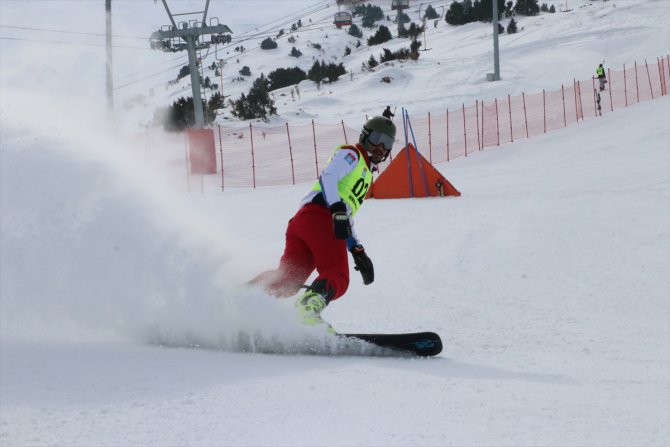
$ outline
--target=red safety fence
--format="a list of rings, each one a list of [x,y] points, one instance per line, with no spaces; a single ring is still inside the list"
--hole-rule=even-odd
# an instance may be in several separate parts
[[[606,89],[600,92],[597,78],[577,80],[556,90],[509,96],[489,101],[477,101],[470,106],[462,105],[448,109],[441,113],[429,113],[423,117],[412,116],[411,123],[418,151],[432,163],[442,163],[488,147],[496,146],[563,128],[580,121],[668,94],[668,84],[670,80],[670,56],[665,56],[654,63],[634,64],[619,71],[608,70]],[[254,187],[284,185],[309,182],[316,179],[337,145],[356,143],[361,129],[347,126],[344,121],[334,124],[315,123],[312,119],[310,123],[275,126],[250,125],[246,127],[216,126],[213,130],[217,152],[218,182],[222,190],[231,187]],[[404,145],[404,133],[399,127],[397,153]],[[380,172],[387,167],[390,160],[380,166]]]
[[[211,129],[188,129],[186,133],[190,166],[190,172],[193,174],[217,174],[216,145],[213,133]]]

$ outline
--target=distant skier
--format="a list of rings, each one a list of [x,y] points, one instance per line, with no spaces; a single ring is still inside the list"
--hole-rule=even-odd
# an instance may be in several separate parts
[[[444,190],[443,188],[444,186],[439,177],[435,184],[436,187],[438,191],[438,193],[440,197],[444,197]]]
[[[303,198],[300,208],[287,225],[285,247],[277,269],[264,272],[249,282],[261,285],[270,294],[277,297],[288,297],[297,293],[315,269],[318,274],[305,293],[296,300],[295,307],[302,322],[307,325],[323,324],[320,314],[330,302],[339,298],[346,292],[349,284],[349,271],[347,250],[351,253],[356,269],[361,273],[364,284],[369,285],[374,279],[373,264],[355,232],[353,218],[364,200],[372,181],[372,171],[390,155],[397,129],[390,119],[379,116],[368,120],[364,125],[357,144],[338,146],[309,193]],[[328,332],[335,332],[329,325]]]
[[[385,110],[383,111],[382,116],[388,118],[388,119],[392,119],[394,116],[390,109],[390,106],[387,106]]]
[[[601,63],[597,68],[596,72],[599,81],[599,85],[600,91],[604,91],[605,87],[605,83],[607,82],[605,74],[605,69],[603,68],[603,64]]]

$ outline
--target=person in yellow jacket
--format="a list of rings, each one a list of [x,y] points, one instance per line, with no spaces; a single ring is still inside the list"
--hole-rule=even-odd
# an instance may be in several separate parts
[[[600,91],[604,91],[605,87],[605,83],[607,82],[605,74],[605,70],[602,63],[597,67],[596,73],[599,81],[599,85]]]
[[[392,120],[379,116],[368,119],[364,125],[357,144],[338,146],[309,193],[303,198],[299,210],[289,222],[286,232],[285,247],[277,269],[261,273],[249,283],[261,285],[269,294],[278,297],[289,297],[298,293],[313,271],[317,270],[317,276],[295,303],[299,318],[305,325],[325,324],[319,315],[330,302],[339,298],[346,292],[349,284],[348,250],[351,254],[357,270],[361,273],[365,285],[371,284],[374,280],[374,267],[354,229],[354,216],[362,204],[372,182],[372,171],[390,155],[397,131]]]

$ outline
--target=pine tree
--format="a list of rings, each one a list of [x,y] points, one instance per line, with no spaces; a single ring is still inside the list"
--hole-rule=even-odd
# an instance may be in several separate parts
[[[174,132],[178,132],[195,125],[195,118],[193,108],[193,101],[191,97],[186,98],[181,97],[168,107],[163,125],[166,131]]]
[[[411,40],[416,41],[417,37],[424,31],[424,26],[419,27],[419,26],[412,22],[409,27],[407,31],[408,36]]]
[[[177,79],[178,80],[190,75],[190,67],[187,65],[183,66],[182,66],[178,74]]]
[[[206,119],[208,124],[213,123],[216,117],[216,111],[224,107],[224,98],[221,93],[217,92],[210,97],[207,103],[207,115]]]
[[[336,82],[341,75],[346,73],[346,69],[344,68],[343,63],[337,64],[331,63],[327,65],[322,61],[316,61],[307,73],[307,79],[311,80],[316,83],[319,84],[324,81],[329,83]]]
[[[411,20],[409,16],[405,13],[401,11],[397,16],[397,20],[401,25],[407,23],[409,23]]]
[[[343,63],[338,64],[330,63],[326,68],[325,76],[329,83],[336,82],[340,76],[346,73],[346,69],[344,68]]]
[[[166,108],[161,108],[155,111],[153,119],[155,123],[161,123],[166,131],[171,132],[179,132],[191,127],[195,127],[195,117],[193,107],[193,101],[192,97],[181,97]],[[217,92],[212,95],[206,105],[203,103],[203,108],[206,112],[205,120],[206,124],[210,124],[216,119],[216,110],[223,108],[223,98],[221,94]]]
[[[384,19],[384,13],[381,7],[368,4],[364,6],[360,5],[355,7],[353,13],[354,16],[358,15],[362,15],[362,26],[365,27],[370,28],[374,27],[374,22]]]
[[[507,17],[512,17],[514,12],[513,9],[513,5],[514,5],[513,1],[508,1],[504,9],[504,16]]]
[[[387,48],[383,48],[383,52],[384,53],[380,54],[380,60],[379,58],[380,63],[383,63],[388,61],[395,60],[396,58],[392,52],[388,49]]]
[[[242,119],[251,119],[260,118],[266,121],[268,115],[276,114],[277,110],[269,94],[269,85],[270,81],[262,75],[254,81],[252,87],[249,91],[248,95],[242,94],[239,99],[235,101],[231,101],[232,108],[231,113],[235,116]]]
[[[292,68],[280,68],[270,72],[268,76],[269,82],[269,89],[270,91],[296,84],[307,78],[306,72],[298,67],[294,67]]]
[[[314,63],[310,69],[307,73],[307,79],[308,79],[316,83],[320,83],[323,78],[323,74],[322,63],[317,60]]]
[[[419,57],[419,49],[423,42],[416,40],[410,44],[410,58],[413,60],[417,60]]]
[[[265,50],[278,48],[277,47],[278,45],[272,38],[268,37],[262,41],[260,47]]]
[[[513,34],[517,33],[517,24],[513,17],[509,23],[507,27],[507,33],[509,34]]]
[[[453,25],[461,25],[465,23],[464,19],[464,15],[465,11],[463,4],[455,0],[450,6],[445,15],[445,20],[448,24]]]
[[[424,19],[429,20],[439,18],[439,14],[436,11],[432,6],[433,5],[428,5],[425,11],[424,18]]]
[[[380,44],[388,41],[392,39],[393,37],[387,26],[381,25],[375,34],[369,38],[367,42],[369,46]]]
[[[517,0],[514,9],[515,12],[522,15],[533,16],[538,14],[540,10],[537,0]]]
[[[493,0],[475,0],[473,4],[472,10],[472,14],[469,20],[476,21],[491,22],[493,17],[492,12]],[[499,20],[505,12],[505,0],[495,0],[498,1],[498,18]]]
[[[349,27],[348,34],[350,35],[357,38],[362,38],[363,36],[363,34],[359,27],[355,24],[353,24]]]
[[[292,47],[292,49],[289,55],[296,58],[302,56],[302,52],[301,52],[294,47]]]

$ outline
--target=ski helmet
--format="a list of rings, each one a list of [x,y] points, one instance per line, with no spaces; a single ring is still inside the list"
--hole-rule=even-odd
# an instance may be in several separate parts
[[[368,142],[377,145],[382,144],[385,150],[385,154],[381,160],[382,161],[386,160],[391,151],[393,143],[395,139],[396,132],[396,128],[392,121],[385,117],[377,116],[367,120],[363,127],[362,131],[359,138],[359,143],[370,153],[368,146]]]

